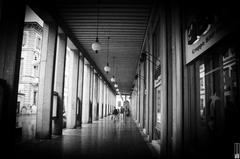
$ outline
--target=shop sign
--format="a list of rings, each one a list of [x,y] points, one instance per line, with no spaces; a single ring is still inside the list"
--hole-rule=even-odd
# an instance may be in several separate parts
[[[216,18],[217,20],[216,16],[208,16],[204,15],[206,16],[198,16],[197,18],[193,18],[187,29],[185,34],[186,36],[186,65],[204,52],[220,40],[229,33],[229,29],[228,29],[221,23],[215,20]]]

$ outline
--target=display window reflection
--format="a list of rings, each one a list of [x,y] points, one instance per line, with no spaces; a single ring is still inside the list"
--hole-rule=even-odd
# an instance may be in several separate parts
[[[238,94],[237,89],[239,84],[237,79],[239,78],[237,66],[236,49],[233,47],[229,47],[224,49],[216,49],[208,54],[201,58],[200,63],[198,66],[199,80],[199,102],[200,107],[199,111],[201,123],[201,125],[205,126],[210,136],[220,136],[224,133],[232,132],[234,128],[233,122],[237,119],[236,115],[239,110],[237,106],[237,98]]]

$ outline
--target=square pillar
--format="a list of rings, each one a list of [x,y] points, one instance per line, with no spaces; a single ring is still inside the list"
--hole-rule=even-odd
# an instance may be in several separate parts
[[[55,56],[56,50],[55,52],[55,47],[57,36],[57,28],[55,24],[53,23],[44,23],[43,30],[43,38],[42,49],[40,65],[40,73],[39,94],[39,104],[37,110],[37,120],[36,133],[36,137],[44,139],[51,138],[51,129],[52,121],[51,123],[52,108],[51,108],[53,100],[53,84],[54,78]]]
[[[108,100],[107,102],[108,89],[106,82],[105,84],[105,118],[107,115],[107,108]]]
[[[99,101],[100,97],[99,90],[100,89],[99,80],[100,80],[97,74],[96,75],[96,102],[97,106],[96,111],[96,120],[100,119],[99,118]]]
[[[57,114],[56,115],[55,119],[53,121],[53,134],[56,135],[60,135],[62,134],[63,120],[63,109],[64,85],[64,75],[66,56],[66,49],[67,39],[65,35],[66,34],[61,33],[59,35],[58,33],[57,45],[57,49],[55,67],[55,72],[54,91],[57,93],[57,97],[54,98],[58,98],[57,104],[55,108],[53,108],[53,115]],[[57,110],[54,110],[55,109]]]
[[[102,118],[103,117],[102,112],[103,98],[103,88],[102,79],[99,79],[99,94],[98,92],[99,96],[99,118]]]
[[[108,113],[109,109],[108,111],[109,107],[109,89],[110,88],[106,87],[107,92],[106,93],[106,116],[108,116]]]
[[[89,119],[88,123],[92,123],[93,119],[93,86],[94,72],[93,74],[94,71],[92,66],[90,66],[90,78],[89,93]]]
[[[172,91],[173,111],[172,113],[173,117],[173,135],[172,139],[173,143],[172,148],[173,156],[176,158],[181,155],[183,145],[182,142],[182,108],[183,110],[182,101],[182,72],[182,54],[181,49],[182,51],[181,45],[182,47],[181,41],[182,37],[181,36],[181,30],[180,13],[180,9],[176,6],[175,5],[171,11],[172,16],[172,20],[171,25],[172,23],[172,46],[174,46],[174,49],[172,49],[172,79],[173,77],[172,84]]]
[[[84,62],[84,70],[83,87],[83,97],[82,114],[82,123],[88,123],[89,117],[89,100],[90,94],[89,90],[90,84],[90,68],[88,63],[86,59]]]
[[[83,95],[83,86],[84,70],[84,59],[81,55],[79,59],[79,64],[78,79],[78,91],[77,106],[77,117],[76,121],[77,119],[76,123],[77,121],[76,125],[77,127],[81,127],[82,119],[82,111]]]
[[[105,109],[106,101],[106,86],[104,82],[103,83],[103,117],[105,117],[105,111],[106,107]]]
[[[77,101],[77,93],[78,75],[78,64],[79,54],[77,50],[72,49],[71,52],[69,60],[70,60],[69,81],[69,92],[67,112],[67,116],[66,127],[70,129],[72,129],[76,127],[76,119]]]
[[[92,113],[93,117],[93,121],[96,121],[98,117],[98,78],[96,72],[94,72],[93,77],[94,77],[93,80],[93,115]]]

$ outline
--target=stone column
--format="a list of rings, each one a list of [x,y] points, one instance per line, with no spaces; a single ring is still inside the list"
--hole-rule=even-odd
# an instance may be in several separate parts
[[[58,33],[57,46],[56,60],[55,67],[55,75],[54,90],[58,95],[59,96],[54,98],[58,98],[58,103],[55,103],[57,107],[53,107],[53,112],[55,111],[56,115],[56,119],[53,122],[53,134],[57,135],[61,135],[62,134],[63,120],[63,110],[64,86],[64,75],[66,56],[66,49],[67,39],[65,35],[66,34],[61,33],[59,35]],[[54,110],[55,108],[56,110]]]
[[[102,80],[100,77],[99,82],[99,118],[102,118],[103,114],[102,116],[102,111],[103,97],[102,99],[103,95],[103,89]]]
[[[173,130],[172,135],[173,133],[172,141],[173,143],[172,148],[173,156],[176,157],[181,155],[183,145],[182,142],[182,112],[183,108],[182,103],[182,76],[183,78],[182,71],[182,47],[181,49],[182,43],[181,30],[180,11],[179,7],[178,7],[174,5],[174,6],[171,11],[172,17],[171,25],[172,25],[171,31],[172,37],[172,42],[171,46],[175,49],[172,49],[172,84],[172,99],[173,103],[172,104],[173,108],[172,117]]]
[[[98,103],[98,78],[95,72],[93,76],[94,77],[93,80],[93,114],[92,112],[93,117],[93,121],[96,121],[97,119],[97,112],[98,114],[97,110],[98,111],[97,107]]]
[[[55,64],[54,66],[55,54],[55,45],[57,37],[57,28],[55,24],[53,23],[44,23],[43,30],[43,38],[42,49],[40,65],[40,73],[39,94],[39,104],[37,110],[37,116],[36,137],[39,138],[51,138],[51,127],[52,123],[51,119],[52,113],[51,109],[53,96],[53,88],[54,74],[54,70]]]
[[[84,70],[84,58],[81,56],[79,59],[79,64],[78,79],[78,98],[77,103],[78,101],[77,106],[77,121],[76,126],[77,126],[81,127],[82,117],[82,111],[83,95],[83,86]]]
[[[102,80],[103,87],[103,91],[102,89],[103,93],[102,95],[103,95],[102,99],[103,97],[102,110],[102,117],[106,116],[105,115],[104,111],[105,113],[105,84]]]
[[[87,123],[89,119],[89,98],[90,92],[89,94],[90,78],[90,69],[89,64],[87,60],[85,60],[84,63],[84,71],[83,86],[83,98],[82,113],[82,123]]]
[[[79,53],[77,50],[73,50],[72,48],[69,59],[70,63],[69,78],[69,88],[67,112],[67,116],[66,127],[72,129],[76,127],[76,120],[77,98],[77,93],[78,75],[78,65]]]
[[[89,119],[88,123],[92,123],[93,119],[93,81],[94,75],[93,77],[94,73],[93,74],[94,70],[92,66],[90,66],[90,78],[89,82],[90,80],[89,91]]]
[[[139,67],[140,67],[139,75],[140,85],[140,122],[141,128],[145,128],[143,127],[144,123],[143,125],[144,119],[144,111],[143,113],[145,105],[144,102],[144,63],[141,63]]]
[[[108,111],[109,107],[108,109],[109,105],[109,89],[110,88],[106,87],[106,116],[108,116]]]
[[[108,90],[106,82],[104,86],[105,88],[105,97],[103,98],[105,98],[104,111],[104,117],[108,116],[107,115],[107,98]]]
[[[96,102],[97,106],[96,111],[96,120],[100,119],[99,118],[99,101],[100,97],[99,90],[100,89],[99,80],[100,80],[98,75],[96,73]]]

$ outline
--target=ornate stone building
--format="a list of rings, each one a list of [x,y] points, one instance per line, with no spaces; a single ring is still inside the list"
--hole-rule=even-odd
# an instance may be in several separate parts
[[[21,59],[19,84],[18,95],[18,102],[17,113],[24,114],[35,114],[38,101],[38,88],[39,84],[40,56],[41,51],[42,35],[42,31],[43,33],[42,27],[39,23],[35,22],[25,22],[24,26],[23,39],[22,46]]]

